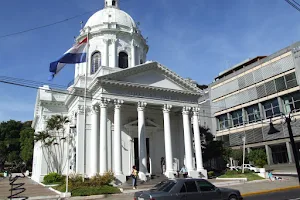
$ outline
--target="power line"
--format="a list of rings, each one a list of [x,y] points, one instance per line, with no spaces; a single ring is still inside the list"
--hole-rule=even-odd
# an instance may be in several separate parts
[[[3,79],[2,81],[0,78],[0,83],[3,83],[17,86],[29,88],[33,89],[37,89],[47,91],[51,91],[53,93],[63,94],[66,95],[78,97],[85,98],[93,100],[101,100],[101,98],[87,97],[83,96],[85,95],[75,94],[71,94],[67,91],[61,91],[54,89],[43,88],[36,85],[28,84],[27,85],[23,82],[19,83],[14,81],[6,80]],[[199,115],[200,117],[213,118],[215,118],[214,117],[203,115]]]
[[[300,8],[289,0],[285,0],[286,2],[296,9],[296,10],[300,12]],[[294,2],[299,5],[299,3],[297,3],[297,2],[293,0],[293,2]]]
[[[58,21],[48,24],[39,26],[25,30],[12,33],[0,36],[0,38],[4,38],[14,36],[20,34],[26,33],[32,31],[44,28],[56,25],[79,17],[99,10],[100,9],[94,9],[89,11],[88,11],[81,14],[76,15],[72,17],[71,17]]]

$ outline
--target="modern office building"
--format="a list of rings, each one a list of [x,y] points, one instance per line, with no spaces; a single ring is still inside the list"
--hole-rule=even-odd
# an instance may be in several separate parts
[[[293,116],[292,129],[298,150],[300,146],[300,94],[299,90],[300,78],[300,41],[269,56],[260,56],[243,62],[220,74],[209,87],[210,92],[211,114],[213,117],[211,130],[215,133],[217,139],[224,141],[225,145],[229,146],[235,149],[241,148],[243,143],[243,138],[246,138],[246,147],[248,151],[258,148],[262,148],[266,151],[269,165],[294,162],[293,156],[286,124],[284,124],[284,115],[290,114]],[[272,120],[274,127],[281,132],[272,135],[268,134],[270,127],[270,120]]]

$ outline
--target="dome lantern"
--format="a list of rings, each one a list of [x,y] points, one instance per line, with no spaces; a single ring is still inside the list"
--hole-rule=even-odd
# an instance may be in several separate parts
[[[104,0],[104,6],[105,8],[110,7],[119,8],[119,0]]]

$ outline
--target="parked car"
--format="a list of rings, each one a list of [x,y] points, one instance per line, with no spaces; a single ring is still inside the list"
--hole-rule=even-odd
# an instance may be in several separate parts
[[[189,178],[185,179],[172,179],[162,182],[154,188],[146,191],[139,191],[134,194],[134,200],[192,200],[196,200],[200,199],[205,200],[242,200],[243,198],[238,190],[231,189],[227,188],[219,188],[215,186],[206,180],[202,179],[196,179]]]
[[[254,172],[260,172],[260,168],[257,167],[251,164],[244,164],[244,169],[247,169]]]

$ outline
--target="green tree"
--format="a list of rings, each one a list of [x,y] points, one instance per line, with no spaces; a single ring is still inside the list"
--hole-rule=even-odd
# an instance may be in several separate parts
[[[231,157],[235,160],[238,161],[239,164],[242,164],[243,162],[243,151],[240,149],[232,149],[230,157]]]
[[[202,127],[200,127],[200,131],[202,140],[202,144],[203,160],[205,162],[209,161],[210,162],[214,159],[221,158],[225,161],[226,161],[226,157],[229,157],[225,154],[227,153],[226,149],[223,145],[223,142],[221,141],[214,140],[214,137],[208,128]]]
[[[0,123],[0,168],[2,171],[5,163],[6,162],[13,163],[17,163],[21,161],[20,152],[20,142],[19,140],[20,136],[20,132],[22,128],[22,122],[13,120],[9,120],[9,121]]]
[[[65,128],[69,121],[67,117],[60,115],[55,115],[48,119],[47,122],[46,131],[42,132],[39,132],[39,133],[35,135],[35,141],[37,142],[41,142],[42,146],[42,149],[44,157],[47,163],[48,169],[49,171],[59,173],[57,174],[62,174],[63,169],[65,168],[66,164],[65,156],[66,134]]]
[[[258,149],[256,150],[252,150],[248,155],[248,157],[249,161],[253,162],[255,165],[261,168],[263,168],[267,163],[267,157],[266,153],[264,149]]]
[[[20,133],[21,152],[21,157],[24,162],[28,165],[31,165],[32,163],[33,156],[34,140],[34,129],[33,129],[29,127],[25,127]]]

